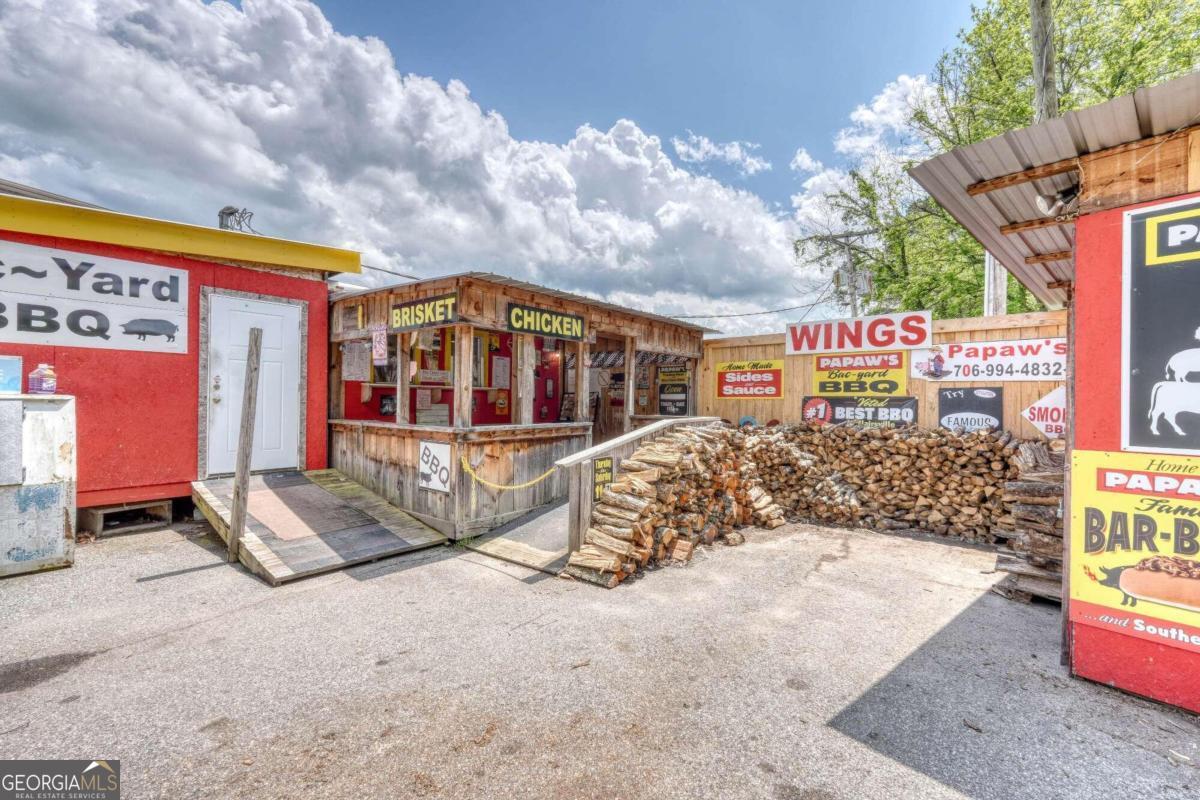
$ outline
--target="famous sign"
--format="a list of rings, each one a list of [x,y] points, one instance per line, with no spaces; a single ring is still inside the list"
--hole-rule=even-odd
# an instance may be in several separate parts
[[[0,241],[0,343],[113,349],[185,354],[188,349],[188,272],[129,260]]]
[[[927,310],[838,320],[794,323],[788,325],[785,340],[785,351],[787,355],[906,349],[929,346],[933,340],[931,315]]]

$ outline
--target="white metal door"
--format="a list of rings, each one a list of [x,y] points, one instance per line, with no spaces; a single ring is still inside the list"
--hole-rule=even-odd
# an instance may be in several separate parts
[[[300,306],[214,294],[210,298],[209,314],[208,427],[207,471],[209,475],[232,473],[235,467],[243,394],[249,330],[254,327],[262,328],[262,348],[252,456],[252,470],[299,468],[298,446],[300,433],[300,364],[301,354]]]

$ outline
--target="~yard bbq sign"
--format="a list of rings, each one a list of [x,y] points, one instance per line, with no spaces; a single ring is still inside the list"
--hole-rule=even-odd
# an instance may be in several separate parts
[[[789,324],[786,331],[785,353],[789,355],[906,349],[929,346],[933,340],[931,314],[927,311],[916,311],[848,319]]]
[[[813,355],[813,390],[815,395],[830,396],[893,396],[906,394],[907,388],[905,350]]]
[[[9,242],[0,242],[0,343],[113,349],[184,354],[188,346],[188,272],[132,261]]]
[[[1123,339],[1122,354],[1123,449],[1200,456],[1200,305],[1196,301],[1200,294],[1200,199],[1162,204],[1124,213]]]
[[[783,399],[783,360],[762,360],[760,361],[739,361],[721,362],[716,365],[717,387],[717,399]]]

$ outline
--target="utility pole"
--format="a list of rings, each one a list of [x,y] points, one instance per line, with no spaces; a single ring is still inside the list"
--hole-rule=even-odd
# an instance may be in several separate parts
[[[1030,0],[1031,30],[1031,40],[1033,59],[1033,72],[1035,92],[1034,123],[1040,123],[1059,115],[1059,102],[1055,74],[1054,21],[1051,0]]]
[[[856,272],[856,268],[850,246],[848,242],[843,239],[842,243],[846,261],[845,273],[849,286],[849,292],[850,312],[852,318],[857,318],[859,314],[858,307],[858,281]]]

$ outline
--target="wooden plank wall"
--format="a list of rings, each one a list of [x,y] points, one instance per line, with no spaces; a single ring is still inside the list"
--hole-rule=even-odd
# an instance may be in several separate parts
[[[524,489],[499,491],[478,483],[460,467],[463,453],[478,476],[495,484],[510,485],[527,482],[548,470],[556,461],[590,447],[590,425],[567,425],[523,431],[481,428],[465,431],[442,428],[400,427],[385,423],[342,421],[332,423],[331,467],[454,539],[477,534],[567,495],[567,480],[561,469],[541,483]],[[451,494],[418,489],[419,444],[420,440],[445,441],[451,445]]]
[[[799,422],[802,397],[813,394],[812,371],[813,356],[784,356],[784,333],[706,340],[700,373],[700,415],[720,417],[735,422],[745,416],[754,416],[760,424],[770,421]],[[934,321],[934,338],[937,343],[1056,337],[1067,336],[1067,318],[1065,310],[1027,314]],[[967,382],[928,381],[909,376],[908,394],[919,398],[918,424],[923,427],[937,427],[938,389],[942,387],[972,387],[998,385],[1004,388],[1004,428],[1023,438],[1038,438],[1041,434],[1021,416],[1021,411],[1062,383],[1054,381],[1002,382],[989,381]],[[717,399],[715,364],[729,361],[784,359],[784,398],[780,400]]]
[[[1200,126],[1149,139],[1135,144],[1089,154],[1080,158],[1081,185],[1079,208],[1081,214],[1200,191]]]

